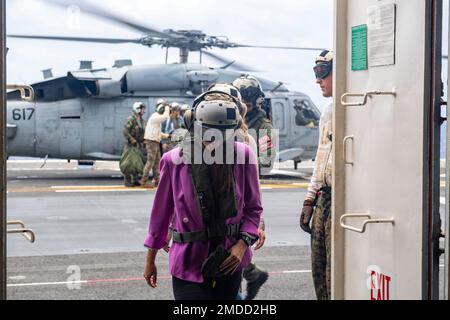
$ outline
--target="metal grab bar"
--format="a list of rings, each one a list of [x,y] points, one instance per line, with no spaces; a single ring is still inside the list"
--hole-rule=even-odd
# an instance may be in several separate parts
[[[347,141],[351,140],[354,141],[354,136],[348,136],[344,138],[343,143],[343,159],[345,164],[350,165],[354,165],[354,161],[352,160],[347,160]]]
[[[35,243],[35,233],[30,229],[25,226],[24,222],[20,221],[21,220],[18,220],[14,221],[8,221],[7,224],[8,226],[13,225],[18,225],[22,228],[14,229],[8,229],[7,232],[9,234],[22,234],[22,235],[25,239],[31,243]]]
[[[28,85],[8,85],[6,86],[7,90],[19,90],[21,97],[22,100],[29,102],[33,102],[34,100],[35,95],[33,87],[32,87]],[[28,95],[27,93],[28,91]]]
[[[346,107],[357,106],[365,106],[367,103],[368,98],[373,96],[376,95],[391,95],[395,97],[396,97],[396,92],[394,91],[389,92],[377,91],[370,91],[372,92],[360,93],[346,93],[342,95],[341,100],[341,104]],[[346,102],[346,97],[363,97],[363,101],[361,102]]]
[[[346,214],[341,217],[340,222],[341,227],[347,230],[359,233],[365,233],[367,226],[367,225],[371,224],[390,223],[395,226],[395,222],[394,218],[388,219],[371,219],[371,215],[369,214]],[[361,229],[359,229],[355,227],[349,226],[345,224],[345,220],[348,218],[369,218],[363,222],[363,225]]]
[[[7,221],[7,225],[18,225],[22,227],[22,228],[26,228],[26,227],[23,221],[17,220],[9,220],[11,221]]]

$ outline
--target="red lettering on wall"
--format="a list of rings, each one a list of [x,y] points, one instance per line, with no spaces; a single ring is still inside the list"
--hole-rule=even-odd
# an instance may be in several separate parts
[[[388,276],[383,274],[379,274],[375,271],[371,271],[371,280],[370,299],[373,301],[386,301],[390,300],[390,291],[391,277]]]
[[[389,290],[390,286],[391,278],[392,277],[386,276],[386,282],[387,286],[385,287],[387,287],[386,294],[387,292],[386,300],[390,301],[388,300],[390,300],[390,295],[388,294],[390,294]]]
[[[370,293],[371,299],[372,301],[376,300],[373,294],[374,294],[374,289],[376,288],[374,280],[376,277],[376,273],[377,272],[373,271],[372,270],[370,279],[371,286]]]

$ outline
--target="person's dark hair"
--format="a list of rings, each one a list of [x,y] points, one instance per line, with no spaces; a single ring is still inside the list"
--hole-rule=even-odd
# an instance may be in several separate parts
[[[233,191],[234,177],[234,165],[226,164],[212,164],[211,167],[211,179],[212,184],[217,191],[216,195],[217,194],[221,194]]]
[[[221,148],[223,148],[223,159],[217,159],[219,163],[210,164],[211,180],[212,185],[218,192],[215,194],[219,194],[227,192],[232,192],[233,188],[234,180],[234,163],[227,163],[227,152],[226,143],[234,143],[234,139],[233,141],[225,141]]]

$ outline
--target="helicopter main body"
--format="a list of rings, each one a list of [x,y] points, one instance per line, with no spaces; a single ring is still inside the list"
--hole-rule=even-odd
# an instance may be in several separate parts
[[[242,73],[221,69],[209,68],[202,65],[190,64],[174,64],[168,65],[124,66],[108,69],[70,71],[65,77],[51,79],[32,85],[35,92],[35,102],[20,101],[18,92],[9,92],[8,97],[8,129],[8,156],[41,157],[75,160],[119,160],[122,153],[124,141],[122,130],[134,102],[141,101],[148,105],[145,120],[153,113],[157,100],[163,98],[170,102],[177,102],[191,105],[196,96],[206,90],[208,86],[214,83],[230,83]],[[279,130],[280,160],[293,160],[298,161],[314,159],[319,135],[318,126],[310,127],[298,123],[297,116],[299,101],[303,101],[317,115],[316,120],[321,115],[309,97],[301,93],[290,92],[284,85],[263,79],[259,79],[266,95],[266,110],[272,119],[275,128]]]

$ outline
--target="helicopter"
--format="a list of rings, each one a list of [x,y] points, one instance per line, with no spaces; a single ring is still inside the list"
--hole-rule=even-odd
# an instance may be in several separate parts
[[[249,45],[232,42],[226,37],[210,36],[199,30],[162,30],[138,23],[82,1],[67,1],[45,0],[50,4],[62,7],[75,4],[84,12],[143,33],[143,37],[132,39],[26,35],[8,34],[12,38],[113,44],[132,43],[149,47],[158,46],[166,50],[166,64],[134,65],[131,59],[117,60],[111,68],[94,68],[91,61],[81,61],[80,68],[60,77],[54,77],[51,70],[44,70],[44,80],[30,85],[33,99],[23,99],[23,90],[8,91],[7,114],[7,147],[8,157],[14,156],[89,161],[102,160],[115,161],[120,160],[124,143],[123,126],[131,112],[131,106],[139,100],[147,106],[146,118],[153,113],[158,100],[162,98],[167,101],[191,105],[196,97],[214,83],[230,83],[251,69],[234,61],[229,60],[209,51],[214,48],[227,49],[244,47],[283,50],[302,50],[321,51],[321,48],[266,46]],[[299,162],[314,159],[316,154],[319,130],[320,111],[306,94],[289,90],[283,83],[257,77],[265,94],[264,108],[275,129],[279,130],[279,150],[277,157],[279,161],[293,160],[296,167]],[[168,64],[168,52],[170,48],[179,48],[180,63]],[[202,64],[203,54],[224,64],[219,68],[208,67]],[[189,52],[200,52],[200,63],[189,63]]]

